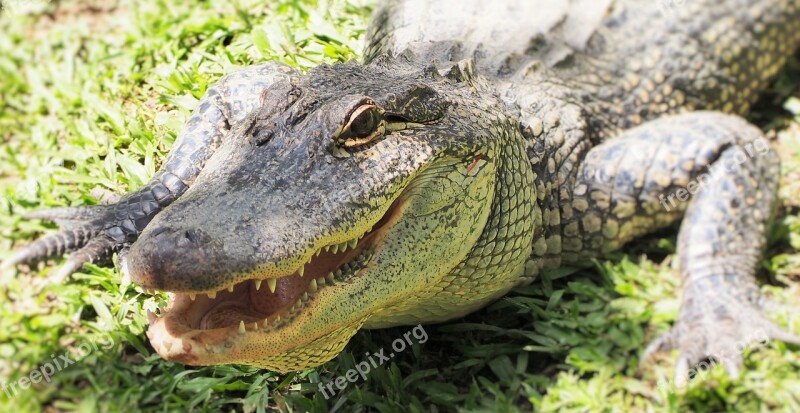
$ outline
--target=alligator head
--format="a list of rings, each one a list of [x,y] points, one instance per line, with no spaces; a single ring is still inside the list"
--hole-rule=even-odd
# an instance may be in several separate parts
[[[208,162],[190,189],[151,222],[129,251],[126,265],[133,281],[144,287],[170,291],[171,301],[158,317],[151,314],[148,335],[155,349],[165,358],[196,365],[243,363],[285,372],[317,365],[334,357],[361,326],[380,327],[410,322],[442,320],[463,314],[482,302],[451,306],[437,301],[431,290],[442,291],[443,279],[468,258],[487,226],[497,190],[499,152],[515,124],[501,115],[497,100],[480,95],[462,64],[444,75],[431,68],[424,70],[403,66],[400,62],[379,59],[367,66],[351,63],[318,67],[287,82],[274,84],[264,92],[262,108],[236,128]]]

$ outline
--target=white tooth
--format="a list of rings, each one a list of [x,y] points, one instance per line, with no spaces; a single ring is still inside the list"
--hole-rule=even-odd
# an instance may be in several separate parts
[[[234,290],[234,285],[231,285],[227,290],[232,293]]]
[[[255,280],[255,287],[257,291],[261,288],[262,282],[264,280]]]
[[[279,323],[281,319],[280,315],[277,315],[272,321],[273,324],[275,324]]]
[[[318,285],[323,286],[325,285],[325,277],[319,277],[316,281]]]
[[[329,272],[326,277],[328,281],[329,281],[333,282],[334,278],[334,274],[331,272]]]
[[[302,295],[302,300],[304,301],[308,301],[309,297],[309,296],[308,292],[304,292],[303,297]]]
[[[216,290],[215,292],[212,292],[207,294],[209,298],[214,299],[216,298],[217,294]]]
[[[303,277],[304,273],[304,266],[301,266],[298,271],[299,276],[302,277]]]
[[[196,294],[192,293],[190,293],[189,296],[191,300],[191,301],[195,301],[196,297]]]
[[[317,283],[315,279],[312,279],[312,280],[309,286],[308,291],[312,292],[312,293],[317,291]]]
[[[319,256],[322,251],[323,250],[319,249],[315,252],[315,256]]]
[[[258,329],[258,324],[259,323],[255,322],[253,324],[253,329],[256,330]]]
[[[267,280],[269,289],[273,293],[275,293],[276,288],[277,280],[276,278],[271,278]]]
[[[350,241],[349,240],[348,244],[351,249],[355,249],[357,245],[358,241],[357,239],[354,239]]]
[[[239,330],[238,328],[239,333],[245,333],[246,331],[246,329],[245,324],[243,320],[241,320],[239,326]]]
[[[331,246],[329,245],[328,245],[324,247],[324,249],[327,253],[330,250]]]
[[[331,249],[334,254],[337,254],[339,251],[339,246],[338,244],[333,246],[332,245]]]

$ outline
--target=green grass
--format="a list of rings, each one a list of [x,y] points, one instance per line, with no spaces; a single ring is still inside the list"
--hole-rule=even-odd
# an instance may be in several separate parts
[[[86,357],[10,399],[0,390],[0,411],[295,411],[486,411],[735,411],[800,410],[800,351],[776,341],[746,355],[746,373],[738,380],[729,379],[719,368],[698,379],[685,390],[661,388],[656,384],[671,377],[675,354],[662,356],[640,369],[638,360],[645,345],[677,317],[679,286],[674,256],[674,233],[649,238],[578,273],[553,274],[464,319],[424,328],[430,339],[407,350],[328,401],[317,390],[317,384],[342,376],[369,353],[387,349],[411,327],[359,332],[340,356],[319,368],[285,376],[245,366],[192,368],[162,360],[145,340],[145,309],[164,305],[164,296],[149,297],[134,285],[121,285],[118,271],[109,266],[88,266],[62,285],[49,282],[55,264],[35,271],[0,273],[0,382],[16,381],[65,352],[77,358],[81,346],[99,343]],[[254,62],[277,59],[302,68],[357,58],[370,7],[354,0],[298,1],[177,2],[145,0],[95,3],[29,1],[30,10],[8,9],[0,12],[0,204],[0,260],[13,249],[56,227],[20,219],[23,212],[45,207],[97,203],[106,193],[121,193],[140,187],[155,171],[201,94],[223,74]],[[779,130],[785,172],[784,207],[764,262],[763,279],[788,286],[764,285],[763,292],[785,303],[800,303],[800,179],[800,66],[795,60],[752,117],[768,131]],[[780,324],[800,332],[800,320],[786,312],[775,315]]]

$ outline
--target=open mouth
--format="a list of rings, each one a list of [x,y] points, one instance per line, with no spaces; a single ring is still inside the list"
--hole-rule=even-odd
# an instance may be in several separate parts
[[[228,335],[232,332],[242,333],[274,330],[289,322],[302,311],[321,289],[348,282],[352,278],[360,275],[388,230],[399,218],[398,200],[394,202],[386,213],[372,228],[356,238],[338,244],[328,245],[317,250],[308,261],[291,274],[280,277],[263,279],[257,278],[249,279],[211,293],[171,293],[170,303],[160,316],[148,313],[151,331],[158,331],[157,335],[161,336],[165,329],[172,338],[202,335]],[[169,352],[162,349],[157,348],[161,354]],[[155,342],[163,342],[165,336]]]

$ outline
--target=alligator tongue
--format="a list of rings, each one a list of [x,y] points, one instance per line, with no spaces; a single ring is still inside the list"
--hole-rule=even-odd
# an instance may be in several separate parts
[[[200,325],[200,329],[210,329],[230,326],[235,325],[242,321],[246,323],[261,321],[266,316],[255,313],[246,307],[244,307],[240,304],[228,303],[224,303],[214,307],[203,316]]]

